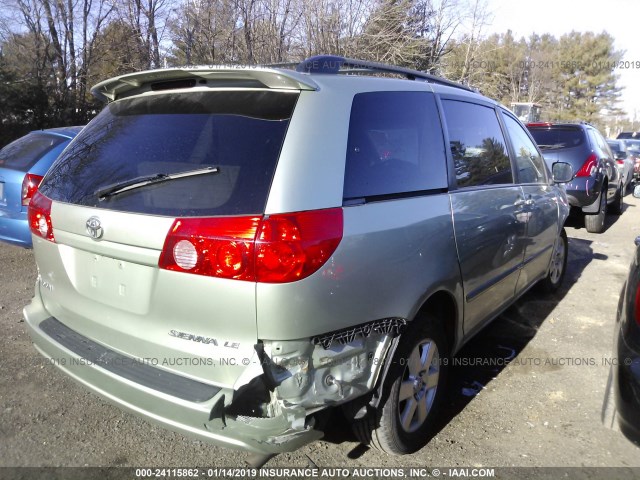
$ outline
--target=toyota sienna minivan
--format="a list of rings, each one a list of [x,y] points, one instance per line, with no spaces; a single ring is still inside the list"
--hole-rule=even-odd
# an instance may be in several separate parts
[[[329,407],[342,406],[362,442],[398,455],[424,447],[446,390],[447,358],[536,283],[553,292],[564,278],[568,245],[563,226],[570,209],[560,183],[572,179],[571,166],[558,162],[549,169],[527,130],[508,109],[464,86],[417,71],[340,57],[321,56],[308,59],[293,69],[266,67],[190,67],[133,73],[99,83],[91,92],[107,103],[103,111],[77,136],[43,180],[30,204],[29,219],[38,271],[34,298],[23,312],[36,349],[79,383],[121,408],[171,429],[219,445],[265,455],[290,451],[322,436],[320,417]]]

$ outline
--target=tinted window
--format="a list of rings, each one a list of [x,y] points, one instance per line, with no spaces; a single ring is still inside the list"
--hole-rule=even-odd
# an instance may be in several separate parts
[[[540,149],[544,150],[576,147],[582,145],[584,141],[584,133],[580,127],[552,127],[544,127],[540,128],[534,127],[528,127]]]
[[[522,126],[513,118],[505,114],[503,117],[505,121],[505,126],[511,140],[515,155],[517,170],[518,181],[521,183],[547,183],[546,171],[544,162],[537,149]]]
[[[40,188],[43,193],[54,200],[116,210],[175,216],[225,215],[259,213],[263,212],[276,164],[297,95],[296,93],[263,92],[205,92],[156,95],[122,100],[109,105],[87,126],[48,174]],[[143,187],[99,200],[95,192],[104,187],[144,176],[192,171],[216,166],[217,173],[186,177]]]
[[[67,139],[61,137],[37,133],[31,133],[5,146],[0,152],[0,167],[24,171],[29,170],[42,156]]]
[[[605,156],[610,158],[612,156],[610,148],[604,139],[598,131],[593,129],[589,129],[589,134],[593,144],[595,149],[596,148]]]
[[[624,151],[620,142],[614,141],[607,141],[608,144],[612,151],[617,154],[624,153]]]
[[[624,141],[625,147],[626,149],[630,151],[636,152],[640,151],[640,140],[626,140]]]
[[[490,184],[498,184],[513,183],[510,160],[507,156],[504,139],[494,109],[466,102],[444,100],[443,104],[450,141],[450,146],[455,166],[458,186],[463,187]]]
[[[372,92],[355,95],[352,106],[349,131],[344,189],[344,199],[350,199],[447,188],[446,160],[440,122],[433,94],[426,92]]]

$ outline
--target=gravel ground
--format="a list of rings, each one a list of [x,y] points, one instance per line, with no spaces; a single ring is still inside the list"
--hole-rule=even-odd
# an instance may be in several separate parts
[[[623,216],[609,217],[604,234],[587,234],[579,218],[571,218],[567,230],[570,248],[568,273],[562,290],[551,297],[532,290],[470,342],[458,356],[449,387],[449,401],[441,420],[440,430],[425,449],[411,456],[393,457],[359,446],[338,411],[332,416],[325,439],[270,460],[267,467],[305,467],[311,461],[321,467],[481,467],[640,467],[640,448],[602,424],[600,417],[612,354],[612,341],[617,303],[633,251],[633,239],[640,234],[640,200],[627,195]],[[113,407],[87,391],[45,362],[32,346],[20,311],[32,296],[36,274],[32,251],[1,244],[0,249],[0,420],[0,466],[143,466],[148,467],[243,466],[249,455],[220,448],[164,430]],[[503,366],[490,366],[496,359],[506,360]],[[630,473],[640,477],[640,469]]]

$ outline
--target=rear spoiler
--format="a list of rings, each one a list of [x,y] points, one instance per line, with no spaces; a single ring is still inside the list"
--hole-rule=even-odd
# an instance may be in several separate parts
[[[91,90],[92,95],[104,102],[108,102],[150,91],[190,88],[198,86],[213,88],[259,88],[301,90],[319,90],[318,86],[308,75],[290,70],[283,70],[274,68],[245,66],[199,66],[193,67],[174,68],[145,71],[118,76],[95,85]]]

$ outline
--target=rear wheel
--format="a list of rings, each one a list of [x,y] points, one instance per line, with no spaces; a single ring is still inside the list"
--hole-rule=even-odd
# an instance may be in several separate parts
[[[606,198],[606,190],[603,190],[600,195],[600,201],[599,212],[596,214],[585,214],[585,226],[587,231],[591,233],[600,233],[604,230],[604,226],[606,214],[607,207]]]
[[[565,275],[568,253],[568,241],[566,233],[563,228],[556,242],[552,255],[551,262],[548,274],[540,283],[540,285],[545,292],[552,293],[557,291],[561,284]]]
[[[370,408],[364,417],[353,422],[353,431],[361,442],[391,454],[401,455],[417,451],[428,442],[437,410],[445,393],[444,388],[447,370],[447,349],[444,335],[435,318],[427,315],[416,319],[411,327],[402,336],[383,386],[380,403],[377,408]]]
[[[613,214],[618,215],[622,214],[623,207],[623,203],[624,187],[622,183],[616,191],[614,202],[609,206],[609,211]]]

